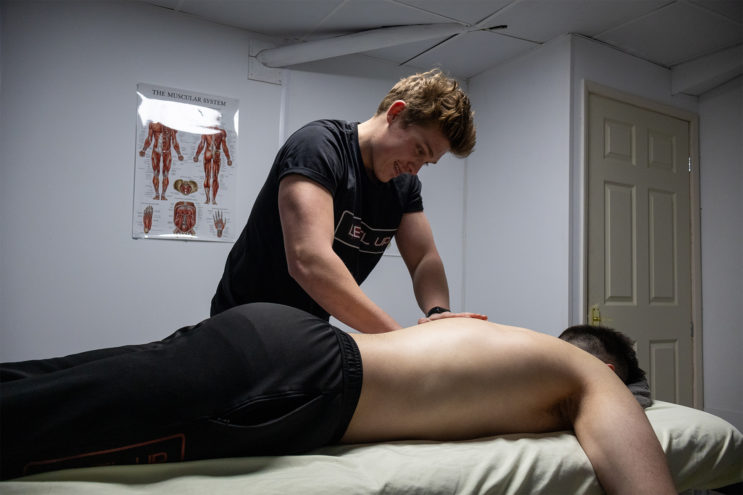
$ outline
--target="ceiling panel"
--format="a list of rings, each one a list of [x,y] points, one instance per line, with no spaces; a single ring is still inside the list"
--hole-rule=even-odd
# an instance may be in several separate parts
[[[425,10],[436,13],[447,20],[459,21],[469,25],[473,25],[481,21],[510,4],[514,0],[459,0],[455,1],[449,0],[397,0],[398,2],[410,5]]]
[[[689,2],[701,7],[718,13],[738,23],[743,24],[743,1],[739,0],[688,0]]]
[[[380,27],[451,22],[438,15],[392,1],[386,0],[358,0],[345,2],[334,14],[331,18],[326,20],[319,29],[323,31],[335,31],[345,28],[349,28],[354,31],[368,30]]]
[[[545,1],[541,0],[527,0],[519,2],[515,2],[492,18],[492,24],[501,24],[509,26],[503,33],[533,41],[546,42],[566,33],[576,33],[591,37],[617,25],[651,12],[668,3],[668,0],[618,1],[597,0],[589,2],[578,0]]]
[[[469,78],[519,54],[537,46],[535,43],[484,31],[477,31],[456,37],[432,49],[412,61],[417,65],[424,67],[443,66],[446,70],[463,78]]]
[[[148,0],[148,2],[224,24],[241,28],[257,33],[284,39],[301,39],[311,32],[327,17],[343,4],[344,0],[179,0]],[[353,29],[349,27],[336,34],[345,34]]]
[[[386,48],[371,51],[364,53],[367,55],[401,64],[409,60],[414,58],[423,52],[435,46],[449,38],[447,37],[395,46],[396,47]],[[419,68],[424,68],[421,64],[410,63],[409,66]]]
[[[623,50],[659,64],[669,67],[694,59],[743,42],[743,30],[738,23],[690,3],[684,2],[676,2],[656,11],[598,35],[597,39],[619,47]]]

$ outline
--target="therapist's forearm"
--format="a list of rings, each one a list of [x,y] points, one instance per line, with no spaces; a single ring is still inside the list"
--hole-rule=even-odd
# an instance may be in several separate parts
[[[448,284],[442,260],[437,254],[432,254],[421,259],[415,269],[411,274],[415,296],[419,306],[423,313],[427,313],[430,309],[437,306],[450,309],[449,291]]]
[[[290,264],[290,273],[300,286],[322,307],[335,318],[347,325],[361,332],[368,333],[382,333],[402,328],[397,322],[370,299],[361,289],[339,257],[333,253],[323,255],[316,254]]]

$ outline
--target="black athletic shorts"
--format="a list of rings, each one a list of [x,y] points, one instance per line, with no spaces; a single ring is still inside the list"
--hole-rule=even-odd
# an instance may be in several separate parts
[[[361,357],[354,339],[326,321],[296,309],[270,303],[255,303],[233,308],[192,327],[184,327],[165,339],[147,344],[92,351],[65,357],[0,365],[1,388],[0,401],[0,451],[2,479],[63,468],[119,464],[139,464],[237,456],[296,454],[339,441],[346,430],[357,404],[362,384]]]

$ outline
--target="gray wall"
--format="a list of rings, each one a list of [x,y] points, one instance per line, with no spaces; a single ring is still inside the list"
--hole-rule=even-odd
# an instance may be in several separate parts
[[[468,160],[466,212],[465,291],[468,305],[488,314],[495,321],[531,328],[556,335],[567,325],[569,302],[569,256],[570,60],[569,41],[567,37],[533,51],[526,56],[494,68],[470,80],[470,90],[478,120],[479,140],[477,151]]]
[[[704,334],[703,347],[705,394],[705,409],[726,419],[743,431],[743,389],[740,363],[743,346],[743,334],[740,313],[743,308],[743,76],[703,95],[700,99],[700,184],[701,192],[703,323]]]

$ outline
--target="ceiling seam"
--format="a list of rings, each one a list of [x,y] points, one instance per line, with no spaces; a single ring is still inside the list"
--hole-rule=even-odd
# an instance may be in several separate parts
[[[333,16],[340,10],[348,4],[350,0],[343,0],[337,5],[326,15],[309,31],[298,38],[303,41],[308,41],[308,37],[312,36],[316,32],[318,31],[327,20]]]
[[[671,6],[679,3],[679,0],[671,0],[671,1],[660,6],[644,14],[639,16],[633,17],[625,22],[615,25],[610,28],[603,31],[595,34],[594,37],[603,36],[607,33],[621,29],[657,13]]]
[[[416,5],[412,5],[405,2],[401,0],[388,0],[389,2],[415,10],[419,12],[423,12],[427,14],[431,15],[469,27],[471,26],[471,24],[462,20],[445,15],[437,12],[431,11]]]
[[[734,19],[722,13],[707,7],[703,4],[691,1],[685,0],[680,1],[692,9],[700,10],[707,14],[717,17],[721,20],[724,20],[733,24],[739,26],[743,25],[743,19],[739,20]]]

